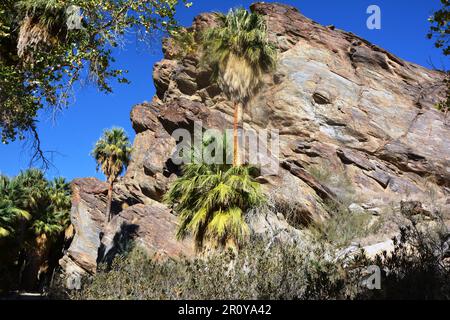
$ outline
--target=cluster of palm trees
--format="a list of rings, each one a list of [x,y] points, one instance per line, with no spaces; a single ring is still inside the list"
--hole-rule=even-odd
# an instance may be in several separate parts
[[[263,16],[240,9],[235,9],[226,14],[216,14],[217,26],[204,31],[201,45],[203,62],[213,69],[213,79],[227,97],[234,105],[233,146],[233,165],[219,164],[189,164],[184,166],[182,176],[174,182],[165,197],[166,202],[172,205],[179,216],[178,238],[183,238],[188,234],[193,235],[197,250],[201,251],[206,247],[220,248],[229,247],[237,249],[248,236],[249,228],[244,217],[248,210],[264,203],[264,198],[259,185],[253,178],[253,168],[243,164],[240,156],[239,129],[243,127],[243,111],[262,87],[264,75],[273,71],[276,66],[276,49],[268,40],[266,21]]]
[[[12,178],[0,174],[0,293],[12,290],[41,291],[49,281],[57,264],[58,253],[61,254],[70,230],[71,188],[64,178],[56,178],[50,181],[45,178],[45,174],[39,169],[29,169]],[[98,166],[106,176],[109,184],[108,201],[106,215],[110,221],[113,185],[129,163],[131,151],[131,144],[124,130],[119,128],[104,131],[103,135],[96,143],[92,153],[97,162]]]
[[[7,280],[15,280],[16,289],[37,290],[41,281],[50,271],[48,258],[51,252],[57,244],[61,244],[61,238],[64,238],[64,232],[70,224],[69,215],[71,205],[70,186],[63,178],[57,178],[51,181],[47,180],[43,172],[36,169],[28,169],[12,179],[0,174],[0,262],[2,275],[0,275],[0,289],[6,286],[3,282]]]

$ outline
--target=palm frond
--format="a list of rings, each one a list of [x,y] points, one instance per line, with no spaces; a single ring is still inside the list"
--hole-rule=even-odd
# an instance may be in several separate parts
[[[4,234],[8,233],[8,236],[13,236],[20,222],[22,222],[22,228],[25,227],[25,232],[35,235],[44,235],[51,237],[58,235],[70,224],[69,215],[71,204],[71,197],[69,184],[63,178],[57,178],[51,182],[46,179],[42,171],[35,169],[30,169],[20,173],[17,177],[10,179],[0,175],[0,227],[3,231],[0,234]]]
[[[173,205],[175,210],[178,214],[179,222],[177,236],[180,240],[189,234],[193,236],[198,250],[201,250],[205,239],[214,246],[219,247],[226,245],[230,240],[237,245],[241,244],[247,237],[249,229],[245,221],[245,214],[248,210],[265,202],[265,198],[261,191],[259,183],[255,182],[251,174],[251,168],[243,166],[235,167],[229,165],[205,164],[186,164],[182,170],[183,174],[171,185],[169,190],[164,196],[164,202]]]
[[[218,26],[208,29],[203,36],[203,58],[206,63],[212,66],[213,70],[213,76],[216,80],[223,91],[230,99],[239,102],[247,102],[255,92],[259,90],[262,84],[262,75],[273,70],[276,65],[276,49],[268,40],[266,21],[263,16],[249,12],[242,8],[230,10],[228,14],[224,15],[220,13],[216,13]]]
[[[101,169],[106,176],[113,181],[126,169],[130,160],[132,148],[128,137],[123,128],[112,128],[112,129],[104,131],[103,136],[97,141],[91,154],[95,159],[97,163],[97,169]]]
[[[68,5],[65,1],[49,0],[20,0],[16,5],[19,10],[25,14],[20,25],[17,49],[18,56],[27,60],[32,60],[34,51],[56,46],[66,32],[66,10]]]

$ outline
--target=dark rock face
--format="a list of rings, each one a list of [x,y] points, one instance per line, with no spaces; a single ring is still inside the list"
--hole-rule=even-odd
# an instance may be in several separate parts
[[[137,238],[139,243],[150,252],[171,257],[190,256],[194,254],[193,247],[190,240],[178,241],[176,238],[177,219],[167,207],[157,202],[152,205],[146,205],[138,204],[130,207],[124,210],[113,219],[108,225],[102,238],[102,246],[101,258],[108,258],[108,256],[113,256],[116,251],[120,249],[122,245],[132,238]]]
[[[308,166],[325,167],[334,176],[346,175],[357,203],[372,203],[379,208],[402,200],[428,202],[432,191],[434,204],[447,213],[450,207],[450,125],[444,114],[433,108],[444,95],[443,74],[402,60],[386,51],[351,33],[329,27],[324,27],[305,17],[295,8],[279,4],[255,3],[250,9],[266,16],[270,38],[280,50],[277,70],[273,76],[267,76],[264,88],[245,111],[245,129],[278,129],[280,134],[279,170],[277,175],[260,177],[265,191],[284,201],[298,200],[301,211],[315,220],[327,219],[328,215],[322,203],[336,197],[334,190],[308,173]],[[135,106],[130,115],[136,134],[131,162],[126,174],[115,188],[116,217],[109,226],[105,226],[101,214],[105,199],[106,185],[90,179],[76,181],[72,217],[77,235],[64,261],[70,261],[89,272],[95,271],[97,253],[100,243],[97,234],[106,228],[110,240],[124,222],[139,226],[134,236],[152,251],[165,252],[171,255],[192,254],[188,244],[176,242],[173,238],[177,218],[158,202],[178,173],[178,168],[169,161],[177,143],[170,134],[177,128],[192,130],[194,121],[202,121],[204,128],[231,128],[233,108],[217,87],[209,81],[211,72],[199,66],[199,57],[191,56],[176,60],[176,48],[168,39],[164,44],[164,59],[155,65],[154,74],[157,95],[152,102]],[[202,14],[196,18],[191,29],[199,31],[215,24],[213,14]],[[121,211],[124,204],[130,207]]]

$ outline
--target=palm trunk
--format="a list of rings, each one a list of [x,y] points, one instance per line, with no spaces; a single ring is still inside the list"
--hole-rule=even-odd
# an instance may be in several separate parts
[[[239,102],[235,102],[234,107],[234,114],[233,141],[233,165],[234,167],[242,165],[241,164],[239,145],[239,125],[241,124],[242,120],[242,106]]]
[[[110,222],[111,220],[111,208],[112,204],[113,186],[113,182],[111,179],[109,182],[109,185],[107,197],[107,204],[106,213],[107,221]]]
[[[47,272],[46,263],[47,259],[49,255],[49,240],[45,234],[41,234],[41,235],[35,238],[33,246],[26,254],[26,262],[25,267],[23,271],[23,276],[21,285],[21,289],[27,291],[31,292],[35,292],[39,291],[39,281],[43,273]]]

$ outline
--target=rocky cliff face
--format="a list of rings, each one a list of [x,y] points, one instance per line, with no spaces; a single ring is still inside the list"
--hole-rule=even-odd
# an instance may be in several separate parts
[[[245,129],[278,129],[280,134],[279,174],[260,177],[265,190],[275,201],[295,203],[295,213],[305,221],[326,219],[329,215],[323,203],[334,199],[351,198],[354,207],[382,214],[385,208],[404,200],[428,203],[446,213],[450,208],[450,122],[434,106],[444,97],[443,74],[405,61],[351,33],[320,25],[305,17],[295,8],[277,4],[255,3],[250,10],[266,16],[271,40],[280,50],[277,72],[266,78],[264,88],[245,111]],[[104,256],[114,245],[114,237],[120,237],[124,228],[131,232],[151,251],[164,252],[172,256],[192,254],[192,243],[175,241],[176,217],[159,201],[180,170],[169,161],[176,143],[171,134],[177,127],[192,130],[194,121],[202,121],[205,128],[231,128],[233,109],[218,87],[210,82],[210,71],[201,67],[198,54],[181,57],[174,42],[167,40],[164,45],[164,59],[154,66],[154,78],[157,94],[151,103],[144,103],[133,108],[131,118],[136,135],[131,163],[125,176],[116,186],[113,210],[116,216],[109,226],[105,226],[101,216],[106,187],[96,180],[82,180],[74,183],[75,192],[72,218],[77,235],[63,261],[93,273],[102,247]],[[191,30],[197,34],[214,23],[214,14],[202,14],[195,19]],[[285,227],[286,232],[293,232],[281,217],[272,216],[264,222],[254,223],[255,229],[264,230],[268,224]]]

